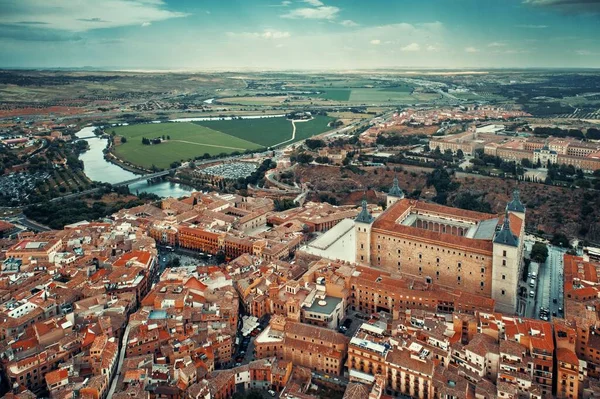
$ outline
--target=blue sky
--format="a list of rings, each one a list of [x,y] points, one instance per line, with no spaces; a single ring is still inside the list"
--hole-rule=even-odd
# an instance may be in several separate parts
[[[355,69],[401,67],[412,68],[595,67],[600,67],[600,0],[243,0],[0,0],[0,67],[115,67],[129,69],[207,70],[212,69]]]

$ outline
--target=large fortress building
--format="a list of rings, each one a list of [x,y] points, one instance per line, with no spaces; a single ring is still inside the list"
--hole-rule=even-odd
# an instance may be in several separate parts
[[[355,218],[356,262],[400,274],[406,277],[452,290],[459,290],[486,296],[495,300],[497,311],[508,313],[521,313],[525,304],[519,298],[519,280],[521,275],[524,243],[525,208],[519,199],[518,191],[514,192],[512,201],[508,204],[503,216],[471,211],[405,198],[395,178],[394,184],[387,197],[387,209],[376,218],[369,214],[365,200],[359,215]]]

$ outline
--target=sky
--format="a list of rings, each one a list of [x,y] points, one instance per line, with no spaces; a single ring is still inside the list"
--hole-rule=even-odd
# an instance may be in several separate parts
[[[520,68],[539,67],[600,68],[600,0],[250,0],[0,0],[0,67],[23,68],[87,67],[144,70],[278,70],[330,69],[341,70],[387,68]]]

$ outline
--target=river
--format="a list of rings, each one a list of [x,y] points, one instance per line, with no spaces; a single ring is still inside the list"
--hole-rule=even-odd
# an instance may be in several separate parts
[[[108,146],[108,140],[100,137],[86,138],[90,149],[83,154],[78,158],[84,162],[84,172],[90,180],[113,184],[128,180],[133,179],[138,175],[124,169],[117,165],[105,160],[103,150]],[[195,190],[191,188],[177,183],[167,182],[162,182],[151,184],[143,181],[129,185],[130,192],[134,194],[144,192],[153,193],[163,198],[170,197],[180,197],[188,195]],[[174,119],[166,122],[185,122],[219,120],[232,120],[232,117],[216,117],[183,118]],[[251,115],[236,117],[236,119],[254,119],[284,117],[284,113],[275,115]],[[75,136],[82,138],[93,136],[94,126],[89,126],[81,129]],[[161,121],[153,121],[150,123],[161,123]]]
[[[113,184],[127,180],[134,179],[137,175],[105,160],[103,151],[107,146],[109,140],[99,137],[95,137],[86,139],[90,148],[78,158],[84,162],[84,172],[90,180]],[[179,197],[188,195],[194,191],[192,188],[176,183],[166,181],[152,184],[143,181],[129,185],[130,192],[134,194],[137,192],[146,192],[155,194],[161,197]],[[75,135],[78,137],[88,137],[94,135],[93,131],[96,127],[84,127]]]

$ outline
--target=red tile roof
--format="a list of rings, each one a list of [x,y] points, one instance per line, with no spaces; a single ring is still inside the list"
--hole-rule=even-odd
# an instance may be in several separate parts
[[[117,260],[113,264],[113,266],[122,267],[126,266],[129,261],[135,261],[145,265],[149,265],[151,257],[151,253],[144,251],[132,251],[123,255]]]
[[[493,249],[493,242],[490,240],[478,240],[465,237],[451,235],[413,227],[396,223],[396,220],[403,214],[411,209],[422,210],[448,216],[455,217],[477,221],[489,219],[498,217],[495,215],[475,212],[412,200],[404,199],[395,203],[380,216],[376,220],[373,224],[372,231],[379,231],[385,234],[390,233],[412,239],[418,238],[424,241],[434,242],[447,247],[467,248],[490,254]]]

